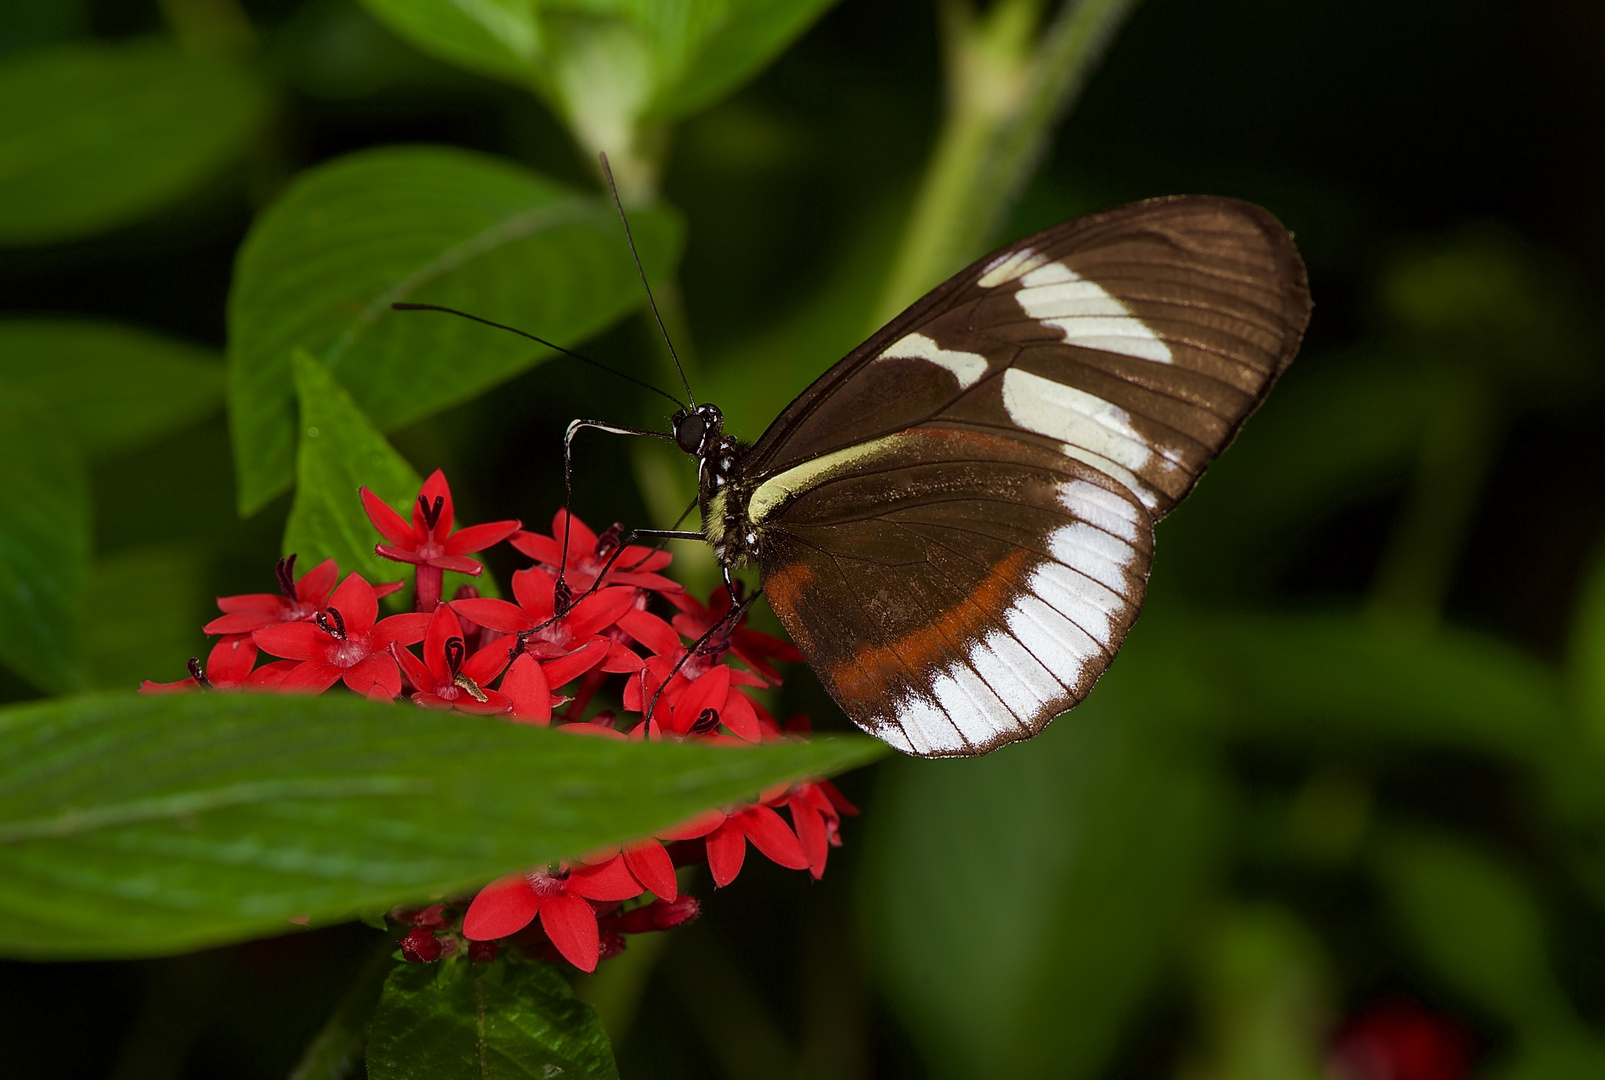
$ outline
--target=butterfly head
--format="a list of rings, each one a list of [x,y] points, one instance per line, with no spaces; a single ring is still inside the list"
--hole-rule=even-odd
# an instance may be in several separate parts
[[[700,458],[705,456],[709,448],[719,440],[722,435],[723,416],[718,407],[710,403],[679,409],[672,418],[673,437],[679,448],[687,454]]]

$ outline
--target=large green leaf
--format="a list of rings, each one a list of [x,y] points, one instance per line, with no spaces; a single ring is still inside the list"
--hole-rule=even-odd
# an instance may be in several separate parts
[[[376,431],[330,372],[301,349],[292,357],[300,408],[300,446],[297,462],[297,486],[283,541],[283,552],[296,555],[305,567],[333,557],[344,572],[360,572],[370,583],[400,578],[408,568],[374,553],[379,537],[362,506],[358,488],[365,485],[394,507],[406,507],[417,495],[423,481],[407,461]]]
[[[207,350],[128,326],[86,321],[19,319],[0,322],[0,396],[18,408],[51,410],[66,425],[65,430],[87,453],[100,454],[125,449],[199,421],[221,406],[224,370],[220,357]]]
[[[581,194],[508,163],[458,150],[410,146],[361,152],[308,172],[255,224],[240,253],[229,304],[229,405],[242,511],[256,510],[291,481],[296,443],[296,411],[290,357],[301,346],[332,371],[379,430],[388,430],[472,397],[552,354],[522,338],[437,313],[393,312],[393,301],[429,302],[454,306],[567,344],[597,332],[645,300],[615,212],[605,198]],[[662,207],[635,210],[631,222],[648,275],[661,276],[672,266],[679,243],[678,219]]]
[[[885,748],[863,737],[739,749],[588,739],[501,721],[367,702],[345,694],[306,698],[217,693],[161,696],[90,695],[0,710],[0,955],[40,957],[128,956],[176,952],[288,930],[292,916],[324,921],[397,903],[465,892],[500,874],[641,835],[789,778],[832,772],[874,760]]]
[[[473,4],[434,0],[362,0],[375,15],[424,50],[464,67],[541,89],[588,144],[605,146],[645,121],[678,119],[713,103],[751,77],[813,23],[836,0],[700,0],[696,3],[617,2],[613,0],[486,0]]]
[[[1183,917],[1198,897],[1218,850],[1225,798],[1210,770],[1179,747],[1170,748],[1096,699],[1031,742],[971,762],[898,762],[884,770],[872,817],[865,911],[883,985],[935,1075],[947,1077],[1088,1077],[1098,1075],[1135,1008],[1154,984]]]
[[[82,236],[132,221],[173,201],[212,176],[243,149],[263,118],[267,98],[260,84],[239,66],[188,56],[166,41],[148,40],[124,44],[80,43],[22,56],[0,66],[0,244],[44,243]]]
[[[61,434],[55,414],[0,407],[0,503],[0,660],[29,682],[50,694],[85,688],[79,632],[82,596],[89,560],[91,506],[86,472],[77,449]]]
[[[391,973],[373,1021],[367,1056],[368,1076],[374,1080],[544,1080],[559,1076],[581,1080],[617,1080],[618,1074],[607,1033],[592,1007],[576,999],[562,975],[550,964],[501,961],[486,966],[458,964],[444,969],[420,965],[403,965]]]

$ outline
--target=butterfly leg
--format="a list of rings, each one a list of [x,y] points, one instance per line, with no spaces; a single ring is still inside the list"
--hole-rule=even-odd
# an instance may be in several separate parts
[[[564,512],[564,534],[562,540],[562,559],[554,591],[554,611],[557,616],[564,614],[575,601],[565,579],[570,542],[572,515],[572,443],[578,432],[584,429],[593,429],[612,434],[650,437],[673,441],[673,436],[661,432],[628,427],[590,420],[573,420],[566,429],[563,448],[565,493]],[[599,575],[597,584],[602,580]]]
[[[724,617],[716,621],[700,636],[677,662],[652,696],[643,713],[643,719],[649,723],[654,714],[657,702],[664,689],[692,657],[698,655],[708,655],[719,650],[709,647],[715,642],[731,633],[751,606],[763,594],[761,588],[738,604],[734,604]]]

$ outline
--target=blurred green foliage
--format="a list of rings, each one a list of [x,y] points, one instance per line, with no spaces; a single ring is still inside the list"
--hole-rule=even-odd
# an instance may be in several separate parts
[[[847,785],[867,810],[818,888],[758,875],[708,899],[705,924],[578,987],[606,1021],[624,1076],[1041,1076],[1296,1080],[1330,1076],[1326,1043],[1342,1017],[1389,993],[1456,1015],[1477,1035],[1478,1075],[1559,1080],[1605,1067],[1605,512],[1599,394],[1601,253],[1597,73],[1605,28],[1583,0],[1531,5],[1152,0],[1142,5],[1011,1],[918,8],[869,0],[724,0],[702,4],[407,0],[94,0],[0,10],[0,271],[13,317],[0,325],[0,686],[11,699],[180,676],[214,593],[266,590],[280,550],[371,568],[348,489],[365,482],[399,503],[417,474],[447,467],[463,518],[544,521],[561,496],[559,434],[575,415],[661,426],[662,403],[517,339],[439,316],[387,312],[397,299],[452,304],[538,333],[674,388],[635,278],[593,163],[599,149],[614,161],[646,267],[699,397],[717,401],[746,438],[886,312],[989,243],[1127,198],[1203,189],[1262,201],[1294,228],[1310,264],[1318,313],[1306,353],[1188,503],[1162,526],[1149,606],[1118,663],[1085,705],[1032,742],[976,762],[892,762]],[[339,931],[325,931],[286,983],[242,949],[132,966],[5,965],[0,993],[23,1070],[46,1059],[75,1075],[284,1076],[356,971]],[[669,525],[695,490],[678,458],[582,441],[578,511],[593,521]],[[374,1040],[404,1068],[417,1024],[453,1055],[479,1038],[466,982],[414,970],[388,998]],[[65,916],[116,927],[130,899],[96,887],[93,858],[42,854]],[[509,970],[494,992],[580,1017],[543,969]],[[159,710],[82,766],[109,769],[162,749]],[[97,1042],[71,1026],[91,980],[116,988]],[[776,707],[842,723],[801,671]],[[277,1011],[220,1019],[220,979],[240,998],[273,986]],[[383,825],[357,808],[331,818],[331,838]],[[348,1064],[363,1020],[321,1046]],[[538,1023],[502,1033],[525,1051],[545,1038]]]

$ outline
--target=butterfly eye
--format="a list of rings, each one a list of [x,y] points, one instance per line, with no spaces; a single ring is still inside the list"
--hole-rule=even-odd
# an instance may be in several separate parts
[[[676,418],[674,432],[675,441],[681,450],[688,454],[696,454],[701,447],[707,426],[705,419],[699,414],[691,413]]]

